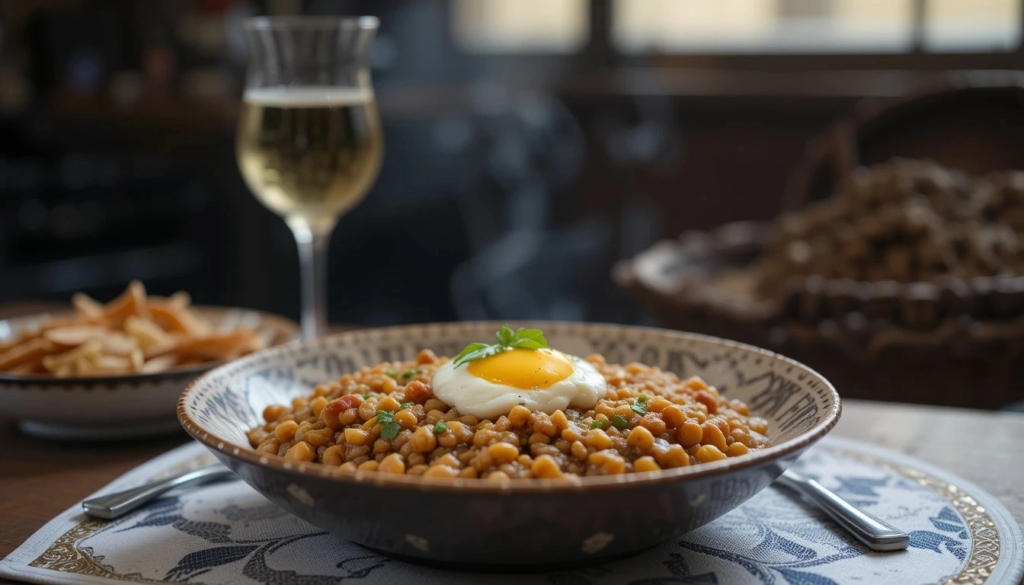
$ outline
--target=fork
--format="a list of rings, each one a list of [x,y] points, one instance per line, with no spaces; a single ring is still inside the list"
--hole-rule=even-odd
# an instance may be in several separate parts
[[[816,481],[788,468],[778,479],[777,483],[795,491],[808,501],[820,509],[859,541],[872,550],[880,552],[886,552],[906,549],[909,545],[910,539],[909,535],[874,516],[854,506]]]

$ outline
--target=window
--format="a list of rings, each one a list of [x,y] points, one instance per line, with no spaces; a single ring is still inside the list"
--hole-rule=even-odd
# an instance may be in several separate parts
[[[616,0],[614,4],[613,41],[624,52],[720,53],[899,52],[910,49],[913,27],[911,0],[717,0],[711,3],[700,0]]]
[[[568,53],[580,50],[589,39],[589,5],[587,0],[453,0],[451,7],[451,20],[454,42],[465,51],[485,53]]]
[[[1015,50],[1020,44],[1022,20],[1020,0],[928,0],[925,6],[925,22],[923,32],[923,49],[932,52],[995,52]]]
[[[619,50],[629,53],[903,53],[914,49],[915,39],[920,38],[926,52],[1013,51],[1021,42],[1021,0],[924,0],[922,13],[915,13],[915,0],[614,0],[613,11],[612,41]]]

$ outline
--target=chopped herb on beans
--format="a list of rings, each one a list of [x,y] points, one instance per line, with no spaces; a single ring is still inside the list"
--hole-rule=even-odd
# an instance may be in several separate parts
[[[395,413],[390,411],[377,411],[377,423],[381,425],[381,432],[380,437],[387,440],[391,440],[395,438],[401,429],[401,424],[394,421]]]
[[[399,404],[399,410],[404,410],[410,407],[415,403],[411,402],[404,402]]]
[[[370,393],[364,393],[361,395],[364,400],[367,399],[369,399],[371,395]]]
[[[404,379],[408,379],[416,375],[420,374],[422,370],[418,369],[411,369],[413,370],[408,370],[402,373],[401,376]]]
[[[385,371],[385,375],[394,378],[399,374],[398,370],[393,369],[389,369]]]
[[[630,410],[642,416],[648,413],[647,396],[641,396],[636,399],[633,405],[630,406]]]
[[[605,420],[594,420],[590,425],[590,429],[605,429],[609,426],[609,422]]]
[[[615,415],[611,420],[611,425],[615,427],[616,429],[623,430],[628,427],[628,422],[626,418],[621,415]]]
[[[433,427],[433,434],[440,434],[447,430],[447,426],[443,420],[436,423]]]

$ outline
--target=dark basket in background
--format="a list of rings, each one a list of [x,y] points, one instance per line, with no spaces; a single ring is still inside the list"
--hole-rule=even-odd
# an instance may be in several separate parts
[[[677,241],[663,242],[615,267],[614,279],[667,327],[716,335],[765,347],[805,363],[830,379],[844,397],[994,409],[1024,399],[1024,277],[977,278],[966,281],[949,278],[926,283],[830,281],[816,277],[793,279],[788,293],[774,301],[755,301],[741,294],[731,295],[707,289],[706,282],[730,269],[748,266],[766,250],[772,228],[771,224],[735,223],[711,231],[685,233]],[[948,77],[940,85],[885,105],[866,103],[810,144],[788,183],[784,208],[791,211],[828,195],[843,178],[857,167],[882,163],[893,157],[930,159],[976,176],[999,170],[1024,169],[1024,74],[989,73]]]

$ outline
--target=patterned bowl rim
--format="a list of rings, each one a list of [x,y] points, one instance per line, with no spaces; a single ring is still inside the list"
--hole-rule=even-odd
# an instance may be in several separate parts
[[[423,330],[479,327],[499,328],[504,322],[467,321],[461,322],[435,323],[361,329],[267,349],[236,360],[205,373],[189,384],[179,399],[177,409],[179,421],[188,434],[215,453],[265,469],[284,473],[296,478],[321,478],[344,484],[365,484],[383,488],[409,489],[421,491],[451,491],[500,494],[541,493],[637,487],[708,477],[759,466],[806,448],[824,437],[837,424],[841,414],[841,401],[836,389],[824,376],[796,361],[759,347],[705,335],[650,327],[597,323],[582,323],[551,321],[523,321],[516,324],[585,329],[598,332],[666,336],[751,352],[797,369],[820,380],[832,397],[832,407],[825,417],[811,428],[784,442],[750,454],[710,463],[658,471],[553,480],[534,479],[494,482],[472,478],[433,478],[359,471],[351,472],[315,463],[289,461],[282,457],[258,453],[249,446],[236,444],[207,430],[187,413],[186,405],[194,400],[193,392],[208,380],[229,375],[228,368],[236,368],[254,360],[273,358],[282,353],[329,344],[335,340],[398,334],[405,338],[416,338]]]
[[[24,375],[0,372],[0,385],[19,386],[24,388],[33,387],[74,389],[86,386],[111,386],[155,383],[195,377],[214,368],[230,362],[222,360],[178,369],[173,369],[162,372],[139,374],[126,374],[107,376],[81,376],[61,378],[42,374]],[[270,324],[282,333],[273,347],[277,347],[299,338],[299,326],[295,321],[277,314],[241,307],[210,305],[195,305],[190,308],[201,314],[235,311],[258,314],[261,322]],[[71,311],[57,311],[26,315],[0,320],[0,324],[8,325],[19,322],[70,315]]]

